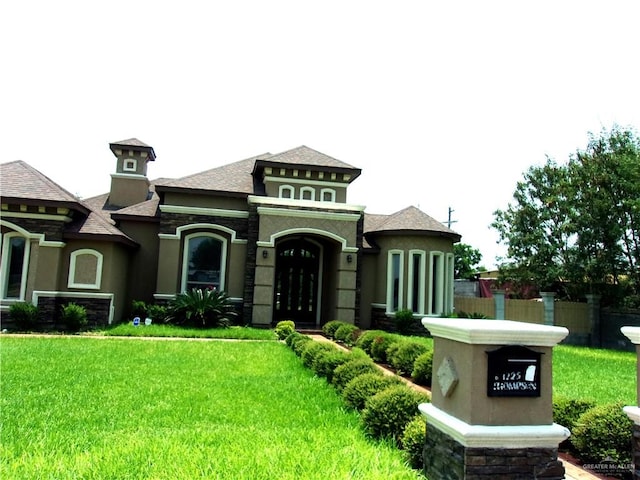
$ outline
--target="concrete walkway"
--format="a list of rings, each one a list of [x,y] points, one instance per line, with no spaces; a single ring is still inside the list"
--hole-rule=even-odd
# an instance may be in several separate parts
[[[604,477],[597,476],[577,466],[566,460],[561,458],[560,460],[562,461],[565,468],[565,480],[600,480]],[[348,349],[341,345],[336,343],[320,334],[309,334],[308,336],[317,341],[322,341],[332,343],[338,348],[348,351]],[[430,390],[422,386],[418,385],[403,377],[400,377],[407,385],[416,390],[431,396]],[[377,365],[386,375],[395,375],[395,373],[381,365]]]

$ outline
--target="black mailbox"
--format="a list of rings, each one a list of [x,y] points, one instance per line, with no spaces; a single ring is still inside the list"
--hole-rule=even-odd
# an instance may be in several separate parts
[[[540,362],[542,353],[534,351],[523,346],[505,346],[492,351],[488,351],[487,393],[488,397],[540,397]]]

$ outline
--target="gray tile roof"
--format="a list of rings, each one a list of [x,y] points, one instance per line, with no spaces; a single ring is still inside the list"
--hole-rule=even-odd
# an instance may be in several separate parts
[[[115,150],[119,148],[126,149],[141,151],[147,151],[150,155],[148,158],[149,160],[154,161],[156,157],[154,149],[150,146],[136,138],[128,139],[110,143],[109,146],[113,153],[115,154]]]
[[[267,159],[261,159],[270,164],[275,163],[304,166],[311,166],[355,170],[360,170],[355,167],[303,145],[296,148],[271,156]]]
[[[410,206],[390,215],[379,215],[365,214],[364,225],[364,235],[389,232],[410,233],[420,233],[445,236],[453,238],[455,241],[459,241],[461,237],[459,234],[452,230],[414,206]]]
[[[25,199],[29,200],[49,202],[65,204],[75,204],[82,209],[80,200],[72,194],[57,184],[52,180],[25,162],[19,160],[16,161],[0,164],[0,195],[5,198]]]
[[[229,192],[245,194],[255,194],[254,183],[252,172],[256,159],[270,157],[269,153],[253,157],[180,178],[171,180],[162,180],[154,182],[159,190],[167,187],[170,189],[190,189],[223,192]]]

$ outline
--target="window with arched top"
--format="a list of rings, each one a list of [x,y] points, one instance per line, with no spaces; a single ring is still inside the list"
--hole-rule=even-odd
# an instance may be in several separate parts
[[[336,191],[333,189],[324,188],[323,190],[322,188],[320,195],[321,201],[326,202],[335,202],[336,196]]]
[[[289,185],[281,185],[279,188],[279,198],[288,199],[292,199],[296,196],[295,195],[294,187],[293,187]]]
[[[0,292],[3,299],[11,299],[24,300],[26,292],[26,284],[29,262],[30,244],[27,238],[16,232],[10,232],[2,235],[2,241],[0,267]]]
[[[183,257],[182,291],[187,291],[193,289],[207,289],[224,290],[225,286],[226,254],[227,242],[225,238],[216,234],[208,232],[200,232],[186,236],[184,244]]]
[[[311,200],[311,201],[315,200],[315,189],[312,187],[302,187],[300,190],[300,199],[303,200]]]
[[[101,284],[103,261],[103,254],[93,249],[80,249],[72,252],[70,256],[70,260],[68,280],[68,288],[95,289],[100,289]]]

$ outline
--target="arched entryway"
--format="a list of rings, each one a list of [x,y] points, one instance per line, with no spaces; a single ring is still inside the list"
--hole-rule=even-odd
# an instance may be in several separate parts
[[[276,257],[274,295],[274,309],[273,320],[275,324],[281,320],[293,320],[298,325],[315,326],[319,318],[319,303],[321,284],[321,261],[322,247],[317,243],[302,236],[281,241],[276,248]]]

